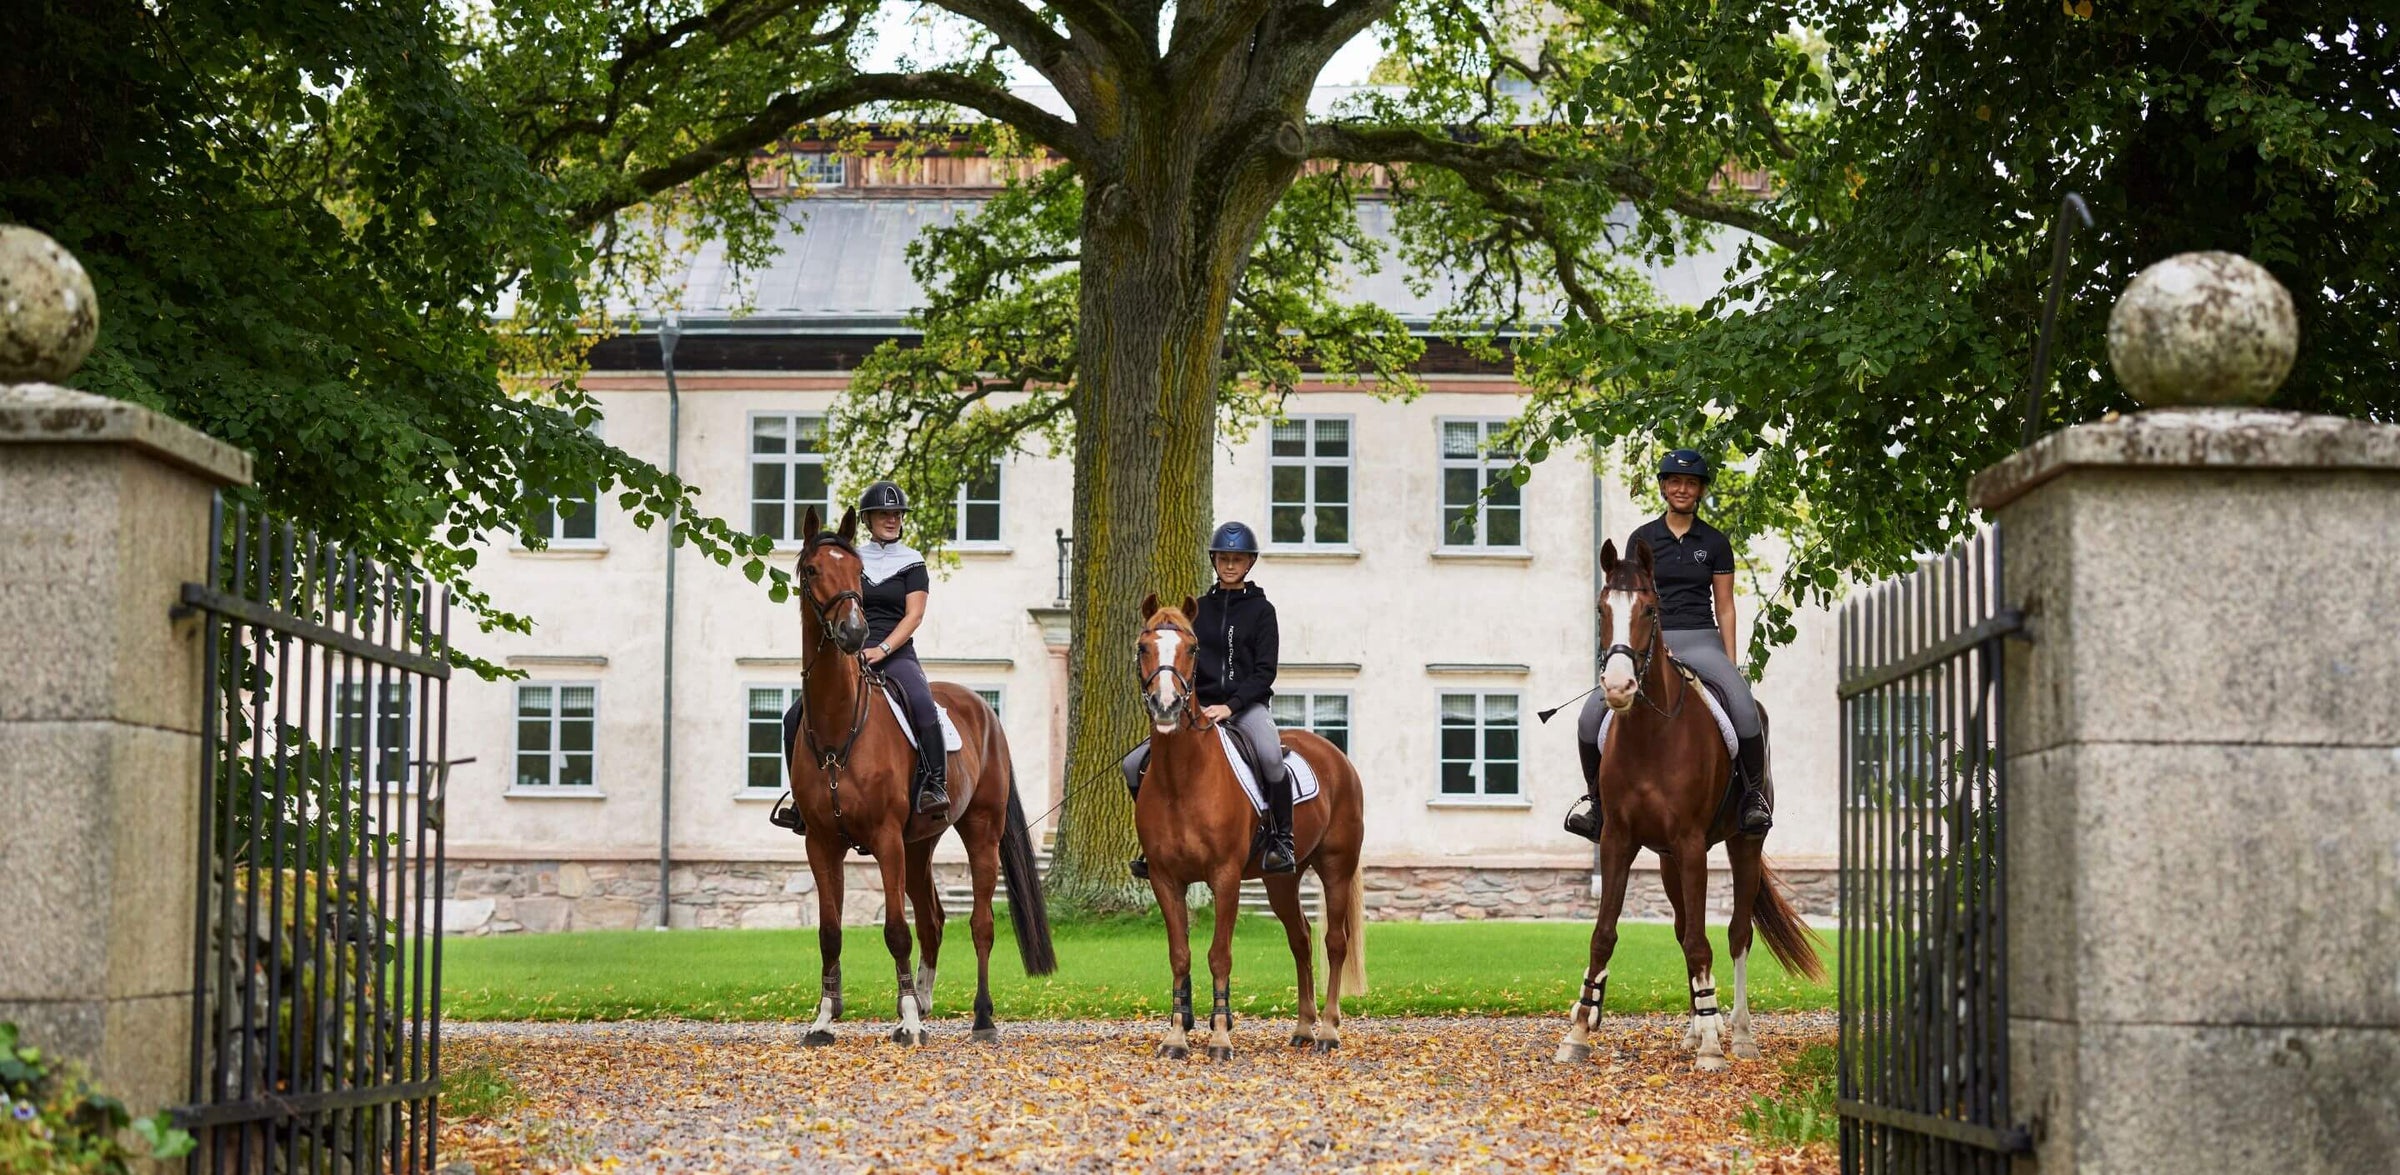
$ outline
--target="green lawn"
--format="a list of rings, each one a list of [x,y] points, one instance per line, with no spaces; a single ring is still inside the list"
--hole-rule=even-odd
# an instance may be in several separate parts
[[[445,1014],[455,1020],[809,1019],[818,997],[816,931],[687,930],[596,932],[455,939],[446,943],[443,982]],[[1350,1012],[1370,1014],[1518,1014],[1566,1011],[1587,958],[1590,923],[1370,923],[1366,930],[1369,995],[1345,1003]],[[1170,986],[1163,929],[1154,917],[1060,924],[1056,931],[1059,973],[1035,980],[1023,975],[1006,921],[999,927],[993,962],[994,998],[1002,1020],[1163,1016]],[[1688,1003],[1681,956],[1664,924],[1626,923],[1610,969],[1609,1012],[1682,1011]],[[1264,917],[1245,916],[1236,934],[1233,994],[1237,1009],[1256,1015],[1291,1015],[1294,1003],[1293,970],[1279,925]],[[879,927],[847,930],[843,957],[850,1018],[889,1017],[894,983]],[[1759,944],[1751,966],[1752,1006],[1760,1011],[1831,1007],[1834,988],[1788,976]],[[961,1013],[973,996],[973,953],[963,917],[951,921],[935,1003],[939,1015]],[[1206,917],[1194,927],[1194,976],[1203,1006],[1207,1000]],[[1712,928],[1722,1000],[1731,1005],[1731,976],[1721,926]]]

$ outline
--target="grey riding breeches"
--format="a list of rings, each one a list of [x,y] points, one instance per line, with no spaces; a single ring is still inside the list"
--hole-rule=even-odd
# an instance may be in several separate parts
[[[1750,684],[1724,653],[1718,629],[1679,629],[1665,631],[1666,642],[1674,658],[1691,667],[1701,678],[1722,690],[1737,737],[1751,738],[1761,734],[1762,726]],[[1578,739],[1585,743],[1596,743],[1600,722],[1607,709],[1604,695],[1596,690],[1585,703],[1578,717]]]
[[[1235,713],[1226,723],[1244,743],[1260,773],[1262,785],[1280,782],[1285,774],[1279,733],[1266,704],[1252,705]],[[1129,789],[1137,787],[1141,772],[1150,754],[1150,740],[1145,740],[1124,759],[1122,766]]]

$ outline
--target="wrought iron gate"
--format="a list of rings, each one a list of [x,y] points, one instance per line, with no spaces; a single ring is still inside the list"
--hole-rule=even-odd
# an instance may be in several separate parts
[[[200,867],[196,885],[191,1101],[176,1116],[201,1139],[189,1166],[194,1172],[433,1172],[439,1071],[441,834],[446,742],[449,594],[409,568],[383,566],[268,517],[219,504],[212,512],[210,582],[182,586],[182,608],[205,616]]]
[[[1878,585],[1843,608],[1840,629],[1840,684],[1843,743],[1840,828],[1839,1099],[1844,1172],[2004,1171],[2010,1154],[2029,1149],[2029,1137],[2011,1114],[2008,1070],[2002,642],[2023,629],[2020,614],[1999,602],[2001,543],[1989,529],[1908,575]]]

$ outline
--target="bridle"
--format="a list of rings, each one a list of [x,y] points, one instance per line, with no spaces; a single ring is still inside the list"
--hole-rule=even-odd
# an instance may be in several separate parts
[[[1655,589],[1650,589],[1651,601],[1643,606],[1651,630],[1640,651],[1622,642],[1611,644],[1604,652],[1602,658],[1603,669],[1620,652],[1636,662],[1634,698],[1670,721],[1679,716],[1688,698],[1688,688],[1679,691],[1673,710],[1668,711],[1647,695],[1645,686],[1649,672],[1663,643],[1663,635],[1658,622],[1658,606],[1655,601]]]
[[[827,747],[819,742],[805,712],[805,686],[803,690],[803,711],[800,726],[813,761],[827,778],[836,831],[852,848],[864,851],[864,847],[848,834],[842,815],[839,793],[840,776],[868,719],[870,691],[881,687],[881,675],[865,663],[862,655],[843,653],[856,661],[860,679],[855,693],[856,702],[848,732],[837,747]],[[810,651],[806,662],[813,665],[829,646],[840,653],[840,646],[834,643],[829,613],[846,598],[863,611],[863,596],[856,590],[843,590],[820,604],[813,593],[813,583],[818,574],[813,563],[814,551],[823,546],[851,549],[836,536],[822,533],[811,541],[800,558],[804,596],[819,626],[819,639]]]
[[[1181,692],[1182,721],[1188,728],[1206,730],[1216,724],[1200,712],[1196,699],[1196,687],[1172,663],[1162,658],[1158,666],[1139,679],[1139,686],[1146,699],[1160,674],[1168,675]],[[1196,633],[1169,623],[1145,627],[1137,637],[1137,673],[1141,646],[1140,637],[1172,633],[1184,640],[1196,642]]]

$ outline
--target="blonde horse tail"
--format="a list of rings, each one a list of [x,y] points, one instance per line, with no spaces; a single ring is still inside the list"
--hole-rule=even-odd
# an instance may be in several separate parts
[[[1802,920],[1785,897],[1777,876],[1762,860],[1758,894],[1753,904],[1753,923],[1766,942],[1772,954],[1785,970],[1821,982],[1827,976],[1817,950],[1820,940],[1815,931]]]
[[[1341,974],[1343,995],[1364,995],[1368,989],[1364,957],[1364,896],[1363,869],[1354,862],[1347,883],[1348,892],[1344,917],[1347,950]]]

